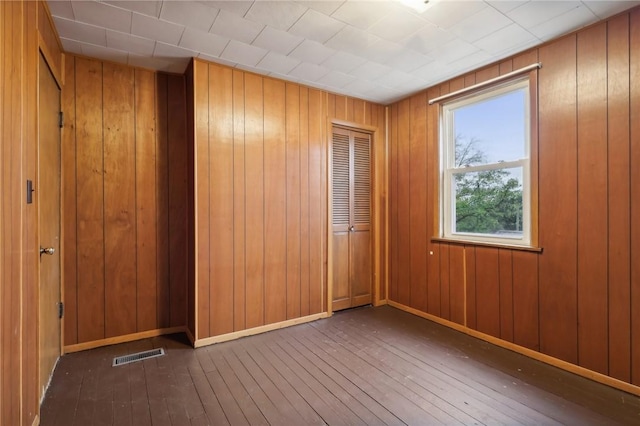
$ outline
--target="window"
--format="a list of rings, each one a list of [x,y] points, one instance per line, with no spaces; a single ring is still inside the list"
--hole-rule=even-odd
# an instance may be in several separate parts
[[[529,78],[509,82],[443,104],[442,111],[441,143],[442,163],[442,234],[444,238],[491,243],[531,246],[530,179],[530,149]]]

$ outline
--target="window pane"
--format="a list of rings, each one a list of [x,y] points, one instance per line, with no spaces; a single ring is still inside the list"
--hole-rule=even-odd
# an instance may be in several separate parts
[[[481,101],[459,107],[453,110],[454,118],[455,152],[454,166],[459,167],[497,163],[503,161],[511,161],[525,158],[526,125],[525,121],[526,105],[526,94],[525,89],[520,89]]]
[[[523,238],[523,194],[522,187],[523,167],[516,168],[500,169],[476,172],[462,172],[453,174],[453,198],[455,202],[453,229],[455,233],[465,233],[493,235],[503,238]]]

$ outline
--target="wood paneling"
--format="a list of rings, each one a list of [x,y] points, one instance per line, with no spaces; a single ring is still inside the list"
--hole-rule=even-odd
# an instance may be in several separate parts
[[[327,201],[327,123],[333,118],[371,125],[374,114],[377,121],[384,111],[381,106],[293,84],[195,60],[193,66],[196,167],[197,279],[196,285],[197,297],[197,340],[283,321],[326,311],[327,283]],[[381,131],[385,128],[383,122],[377,124]]]
[[[38,71],[39,46],[46,48],[44,38],[52,40],[38,24],[48,18],[46,6],[39,2],[0,2],[0,292],[0,425],[32,425],[39,411],[38,366],[38,299],[39,295],[38,216],[38,172],[37,167],[38,119]],[[27,178],[35,183],[34,202],[26,205],[24,191]],[[60,49],[52,49],[47,58],[53,65],[58,64],[58,77],[62,58]]]
[[[65,68],[66,85],[63,91],[63,105],[67,110],[62,151],[63,166],[64,254],[65,273],[64,290],[66,306],[65,327],[65,346],[186,324],[186,304],[188,245],[187,222],[188,207],[185,85],[183,76],[165,75],[118,65],[68,55]]]
[[[426,90],[429,99],[540,61],[544,67],[531,75],[532,103],[531,155],[533,240],[543,249],[542,253],[435,242],[428,242],[427,275],[427,308],[421,310],[481,332],[627,382],[640,384],[640,313],[639,229],[638,215],[640,150],[634,142],[640,134],[636,117],[640,108],[640,55],[632,47],[640,43],[640,11],[633,10],[601,23]],[[412,147],[407,143],[418,120],[425,120],[427,140],[427,207],[421,218],[428,225],[428,236],[439,235],[438,105],[429,106],[427,116],[406,106],[416,95],[391,105],[389,126],[390,160],[390,300],[416,308],[410,301],[416,298],[413,277],[407,271],[421,270],[407,261],[413,247],[405,236],[423,233],[419,217],[406,218],[406,208],[412,211],[423,195],[410,189],[415,184],[411,177],[420,162],[414,161]],[[434,297],[439,301],[439,312],[435,308]]]
[[[580,365],[603,374],[608,373],[608,337],[607,268],[608,244],[607,230],[608,220],[607,210],[608,164],[604,159],[608,154],[607,141],[607,24],[603,23],[577,34],[577,74],[578,181],[578,265],[577,277],[578,291],[578,357]]]

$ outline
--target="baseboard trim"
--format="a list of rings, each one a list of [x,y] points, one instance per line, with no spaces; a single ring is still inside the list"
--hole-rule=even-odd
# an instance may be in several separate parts
[[[542,362],[561,369],[595,381],[629,393],[640,397],[640,387],[628,383],[614,378],[559,359],[518,345],[486,334],[421,311],[393,301],[389,300],[388,305],[464,333],[471,336]]]
[[[103,339],[71,345],[64,346],[63,350],[63,354],[76,352],[122,343],[170,334],[179,333],[183,333],[187,331],[186,326],[177,326],[179,327],[174,327],[151,330]]]
[[[223,342],[234,340],[243,337],[254,335],[287,327],[310,322],[329,317],[330,315],[326,312],[321,313],[283,321],[275,323],[220,335],[201,339],[195,340],[194,344],[194,348],[197,348]]]

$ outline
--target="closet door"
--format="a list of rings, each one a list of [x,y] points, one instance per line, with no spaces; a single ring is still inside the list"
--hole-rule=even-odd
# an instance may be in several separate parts
[[[371,184],[371,138],[369,134],[333,127],[332,150],[332,223],[333,245],[332,262],[333,270],[332,307],[334,311],[364,305],[371,303]]]

